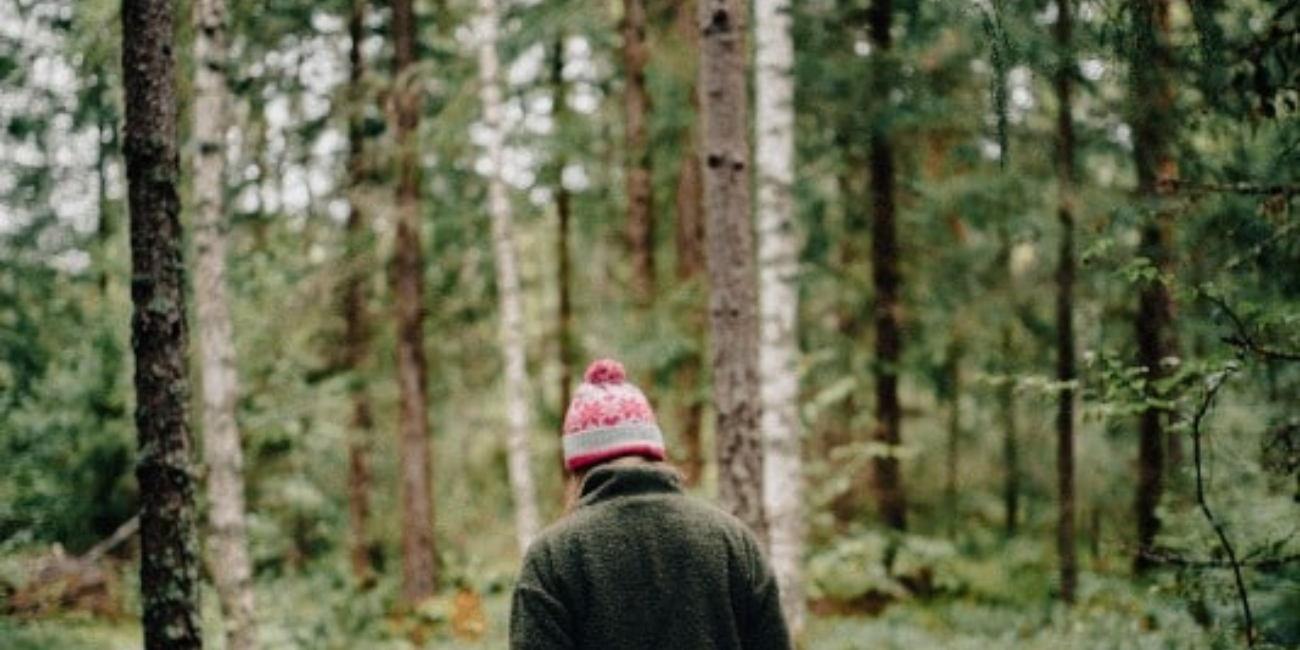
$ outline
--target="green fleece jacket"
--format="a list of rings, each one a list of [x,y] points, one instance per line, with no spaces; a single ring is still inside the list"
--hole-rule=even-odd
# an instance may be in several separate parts
[[[791,646],[773,574],[753,535],[735,517],[683,493],[674,475],[652,466],[600,466],[587,476],[575,511],[542,533],[527,551],[513,599],[510,626],[511,650],[789,650]]]

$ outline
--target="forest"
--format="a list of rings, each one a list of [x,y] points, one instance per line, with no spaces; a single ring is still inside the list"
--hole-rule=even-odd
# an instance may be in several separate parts
[[[9,650],[506,648],[512,593],[529,542],[567,514],[560,425],[588,362],[616,358],[649,399],[688,494],[736,515],[763,543],[797,647],[805,650],[1298,648],[1300,636],[1300,217],[1300,3],[1295,0],[268,0],[0,0],[0,646]]]

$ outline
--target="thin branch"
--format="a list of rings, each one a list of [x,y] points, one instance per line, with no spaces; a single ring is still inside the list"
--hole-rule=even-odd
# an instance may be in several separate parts
[[[1239,348],[1249,351],[1260,357],[1271,360],[1290,361],[1300,361],[1300,353],[1269,348],[1255,340],[1251,335],[1246,325],[1235,311],[1229,306],[1225,300],[1207,293],[1203,293],[1204,297],[1216,306],[1222,309],[1232,323],[1236,331],[1233,335],[1223,337],[1224,341]]]
[[[1300,185],[1283,184],[1279,185],[1260,185],[1246,182],[1226,183],[1200,183],[1177,179],[1162,179],[1161,184],[1163,189],[1170,191],[1180,191],[1194,193],[1223,193],[1266,196],[1289,196],[1300,193]]]
[[[1207,569],[1228,568],[1232,566],[1231,562],[1220,559],[1209,559],[1184,556],[1167,550],[1147,550],[1142,553],[1145,558],[1159,564],[1190,568],[1203,568]],[[1263,557],[1252,559],[1245,557],[1239,558],[1237,566],[1259,569],[1277,569],[1300,561],[1300,553],[1275,557]]]
[[[1194,447],[1194,462],[1196,482],[1196,496],[1198,505],[1217,536],[1227,556],[1228,562],[1233,572],[1237,592],[1242,608],[1248,647],[1254,648],[1256,640],[1255,628],[1247,591],[1242,573],[1242,565],[1223,527],[1211,510],[1205,495],[1202,456],[1202,423],[1215,398],[1231,372],[1236,372],[1235,368],[1211,375],[1202,400],[1193,419],[1191,429]]]
[[[79,558],[81,562],[95,563],[103,556],[137,533],[139,528],[139,515],[133,515],[116,529],[109,537],[98,543]]]

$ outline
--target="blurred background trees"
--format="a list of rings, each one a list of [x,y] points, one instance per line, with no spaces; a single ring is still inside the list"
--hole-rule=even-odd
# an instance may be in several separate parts
[[[1296,643],[1297,364],[1300,242],[1296,226],[1298,6],[1285,0],[1222,2],[816,0],[794,4],[792,230],[797,241],[795,325],[805,573],[812,643],[841,633],[832,614],[877,612],[890,604],[955,608],[947,618],[971,634],[1029,619],[1050,636],[1056,599],[1088,604],[1068,614],[1099,638],[1123,632],[1112,614],[1151,634],[1198,639],[1246,638],[1229,555],[1198,504],[1196,473],[1243,572],[1260,644]],[[573,376],[594,356],[619,356],[656,405],[673,456],[698,494],[715,499],[735,467],[720,461],[709,311],[708,236],[735,244],[735,233],[706,233],[707,79],[700,77],[709,2],[499,2],[500,121],[487,120],[475,2],[417,0],[408,13],[388,4],[333,1],[230,6],[227,39],[228,126],[220,140],[227,167],[221,197],[251,565],[256,589],[352,600],[355,614],[338,618],[276,603],[259,608],[262,640],[313,647],[311,639],[412,638],[412,622],[384,624],[403,566],[402,463],[428,455],[429,514],[415,516],[433,548],[409,603],[435,629],[453,615],[417,608],[436,589],[450,611],[461,588],[486,597],[490,629],[518,554],[508,431],[524,425],[540,520],[553,521],[563,510],[557,432]],[[119,4],[105,0],[0,0],[0,464],[0,581],[15,604],[32,574],[23,560],[56,544],[80,556],[139,511],[133,393]],[[199,150],[195,27],[176,26],[183,170]],[[517,266],[518,320],[502,329],[513,289],[494,244],[492,205],[504,199]],[[924,622],[880,618],[880,634],[925,645]],[[182,176],[181,223],[198,240],[199,192]],[[753,41],[761,2],[742,23],[750,51],[768,45]],[[427,362],[424,405],[410,379]],[[1210,384],[1216,387],[1203,419],[1194,418]],[[756,281],[772,262],[755,255]],[[755,164],[740,176],[761,187]],[[185,260],[197,293],[197,259]]]

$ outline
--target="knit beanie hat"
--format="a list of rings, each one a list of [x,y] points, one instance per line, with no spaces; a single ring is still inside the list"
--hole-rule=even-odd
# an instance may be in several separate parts
[[[566,466],[571,472],[613,458],[635,454],[661,460],[665,457],[663,438],[650,405],[642,392],[634,385],[627,383],[623,366],[615,360],[601,359],[590,365],[569,406],[564,420],[562,441]]]

